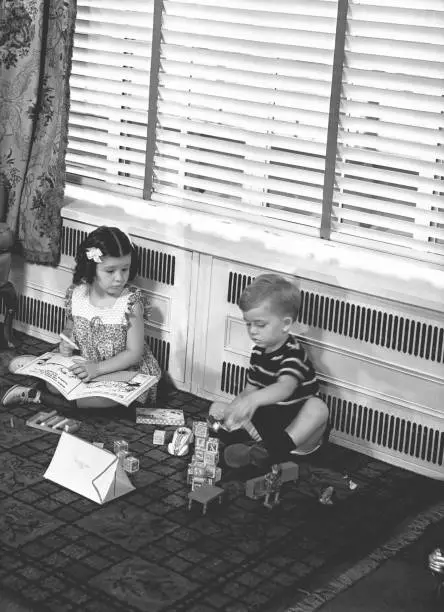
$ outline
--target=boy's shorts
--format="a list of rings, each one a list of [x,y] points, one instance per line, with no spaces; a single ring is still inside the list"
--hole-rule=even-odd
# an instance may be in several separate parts
[[[296,404],[293,404],[289,406],[274,404],[259,407],[253,416],[252,421],[253,424],[262,417],[273,419],[273,426],[281,429],[285,429],[290,425],[300,412],[307,401],[313,397],[321,399],[318,394],[309,398],[305,398]]]

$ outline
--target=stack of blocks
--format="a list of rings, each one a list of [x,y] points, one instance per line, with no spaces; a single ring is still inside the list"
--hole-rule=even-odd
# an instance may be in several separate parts
[[[193,491],[202,486],[212,486],[221,479],[221,468],[217,466],[219,459],[219,439],[209,436],[209,428],[207,423],[202,421],[197,421],[193,423],[193,431],[195,443],[193,456],[188,467],[187,481],[191,486],[191,490]]]

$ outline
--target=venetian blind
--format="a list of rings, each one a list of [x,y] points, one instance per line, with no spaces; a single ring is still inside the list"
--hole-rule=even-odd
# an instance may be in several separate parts
[[[164,0],[164,8],[160,64],[156,146],[152,200],[169,202],[194,203],[241,210],[297,223],[299,229],[319,234],[337,9],[337,0],[186,0]]]
[[[349,3],[336,173],[336,189],[334,195],[331,239],[344,240],[428,259],[442,260],[444,253],[443,151],[444,135],[444,0],[422,0],[419,4],[412,0],[356,0]]]
[[[142,190],[145,170],[145,160],[153,14],[153,0],[78,0],[77,15],[71,80],[71,100],[69,124],[69,145],[66,159],[68,178],[74,181],[93,181],[109,188],[110,184],[132,187]]]

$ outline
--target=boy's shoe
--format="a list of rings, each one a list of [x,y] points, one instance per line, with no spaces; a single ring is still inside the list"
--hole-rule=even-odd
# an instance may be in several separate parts
[[[40,404],[40,391],[35,388],[31,387],[27,387],[17,384],[8,389],[3,396],[0,403],[4,406],[15,404],[37,403]]]
[[[34,355],[19,355],[11,360],[8,365],[9,372],[15,374],[18,370],[26,365],[32,361],[36,358]]]
[[[250,465],[261,468],[269,467],[270,463],[270,458],[266,449],[258,445],[233,444],[225,448],[224,453],[224,460],[227,466],[234,468],[242,468]]]

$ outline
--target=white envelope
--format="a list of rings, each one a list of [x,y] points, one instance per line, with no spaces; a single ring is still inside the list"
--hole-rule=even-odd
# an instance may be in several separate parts
[[[97,503],[102,504],[119,497],[135,489],[119,462],[116,455],[107,450],[102,449],[71,434],[63,432],[60,439],[50,464],[45,472],[44,477]]]

